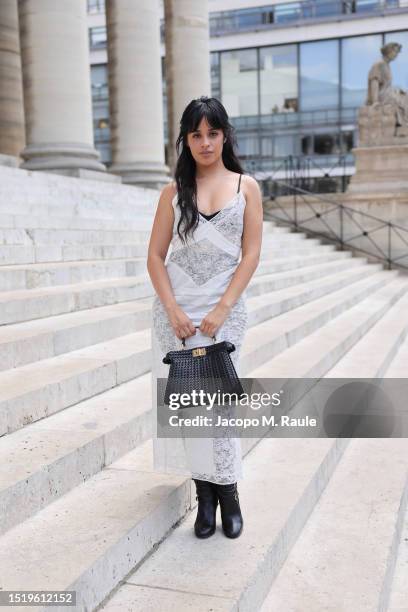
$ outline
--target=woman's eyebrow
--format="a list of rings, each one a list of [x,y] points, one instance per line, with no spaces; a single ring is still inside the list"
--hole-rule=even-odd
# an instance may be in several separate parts
[[[206,131],[214,131],[218,130],[218,128],[210,128]],[[193,130],[192,133],[201,133],[201,130],[197,129],[198,130]]]

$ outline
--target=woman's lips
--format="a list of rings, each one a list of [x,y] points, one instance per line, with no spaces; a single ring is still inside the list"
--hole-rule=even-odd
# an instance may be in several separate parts
[[[202,152],[201,155],[207,156],[212,154],[212,152]]]

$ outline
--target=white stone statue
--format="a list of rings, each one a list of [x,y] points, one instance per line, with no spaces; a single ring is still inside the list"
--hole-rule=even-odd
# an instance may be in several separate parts
[[[396,58],[402,47],[401,43],[389,42],[381,48],[383,59],[374,63],[369,72],[367,97],[364,106],[360,107],[358,115],[359,135],[359,146],[367,147],[397,144],[404,144],[408,142],[408,93],[399,87],[393,87],[390,62]]]
[[[396,126],[404,126],[408,127],[408,93],[402,89],[392,86],[392,75],[389,63],[394,60],[401,50],[402,44],[391,42],[384,45],[381,49],[383,59],[377,62],[371,67],[368,77],[368,90],[367,94],[366,105],[371,105],[375,107],[388,104],[392,105],[395,110]]]

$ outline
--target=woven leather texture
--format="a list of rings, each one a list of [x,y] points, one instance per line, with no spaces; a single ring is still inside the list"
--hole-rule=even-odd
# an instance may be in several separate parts
[[[193,355],[201,347],[168,352],[163,359],[163,363],[171,364],[164,397],[164,403],[168,406],[170,393],[190,393],[194,390],[198,391],[202,390],[207,393],[237,393],[239,398],[244,392],[230,356],[231,352],[235,350],[235,345],[228,340],[205,346],[206,355]],[[187,407],[194,406],[194,404],[180,406]]]

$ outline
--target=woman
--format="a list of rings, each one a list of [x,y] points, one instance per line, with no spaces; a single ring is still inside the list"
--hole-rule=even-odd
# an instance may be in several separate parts
[[[229,340],[236,348],[231,357],[239,376],[238,357],[246,329],[248,316],[243,293],[258,265],[261,246],[263,213],[261,193],[257,181],[243,174],[242,167],[234,152],[234,134],[225,109],[217,99],[203,96],[190,102],[183,112],[176,147],[178,157],[175,173],[175,182],[163,187],[157,207],[149,244],[147,268],[156,293],[152,309],[152,394],[154,419],[157,419],[157,378],[167,379],[170,367],[162,363],[163,356],[170,350],[181,350],[181,340],[185,338],[185,349],[213,344],[212,336],[216,336],[216,341]],[[229,437],[183,438],[160,438],[153,436],[155,470],[191,475],[196,485],[198,509],[194,530],[197,537],[204,538],[214,534],[216,509],[219,500],[224,534],[232,538],[238,537],[242,531],[243,521],[238,499],[237,480],[242,477],[242,459],[240,439]],[[173,251],[165,262],[170,243]]]

